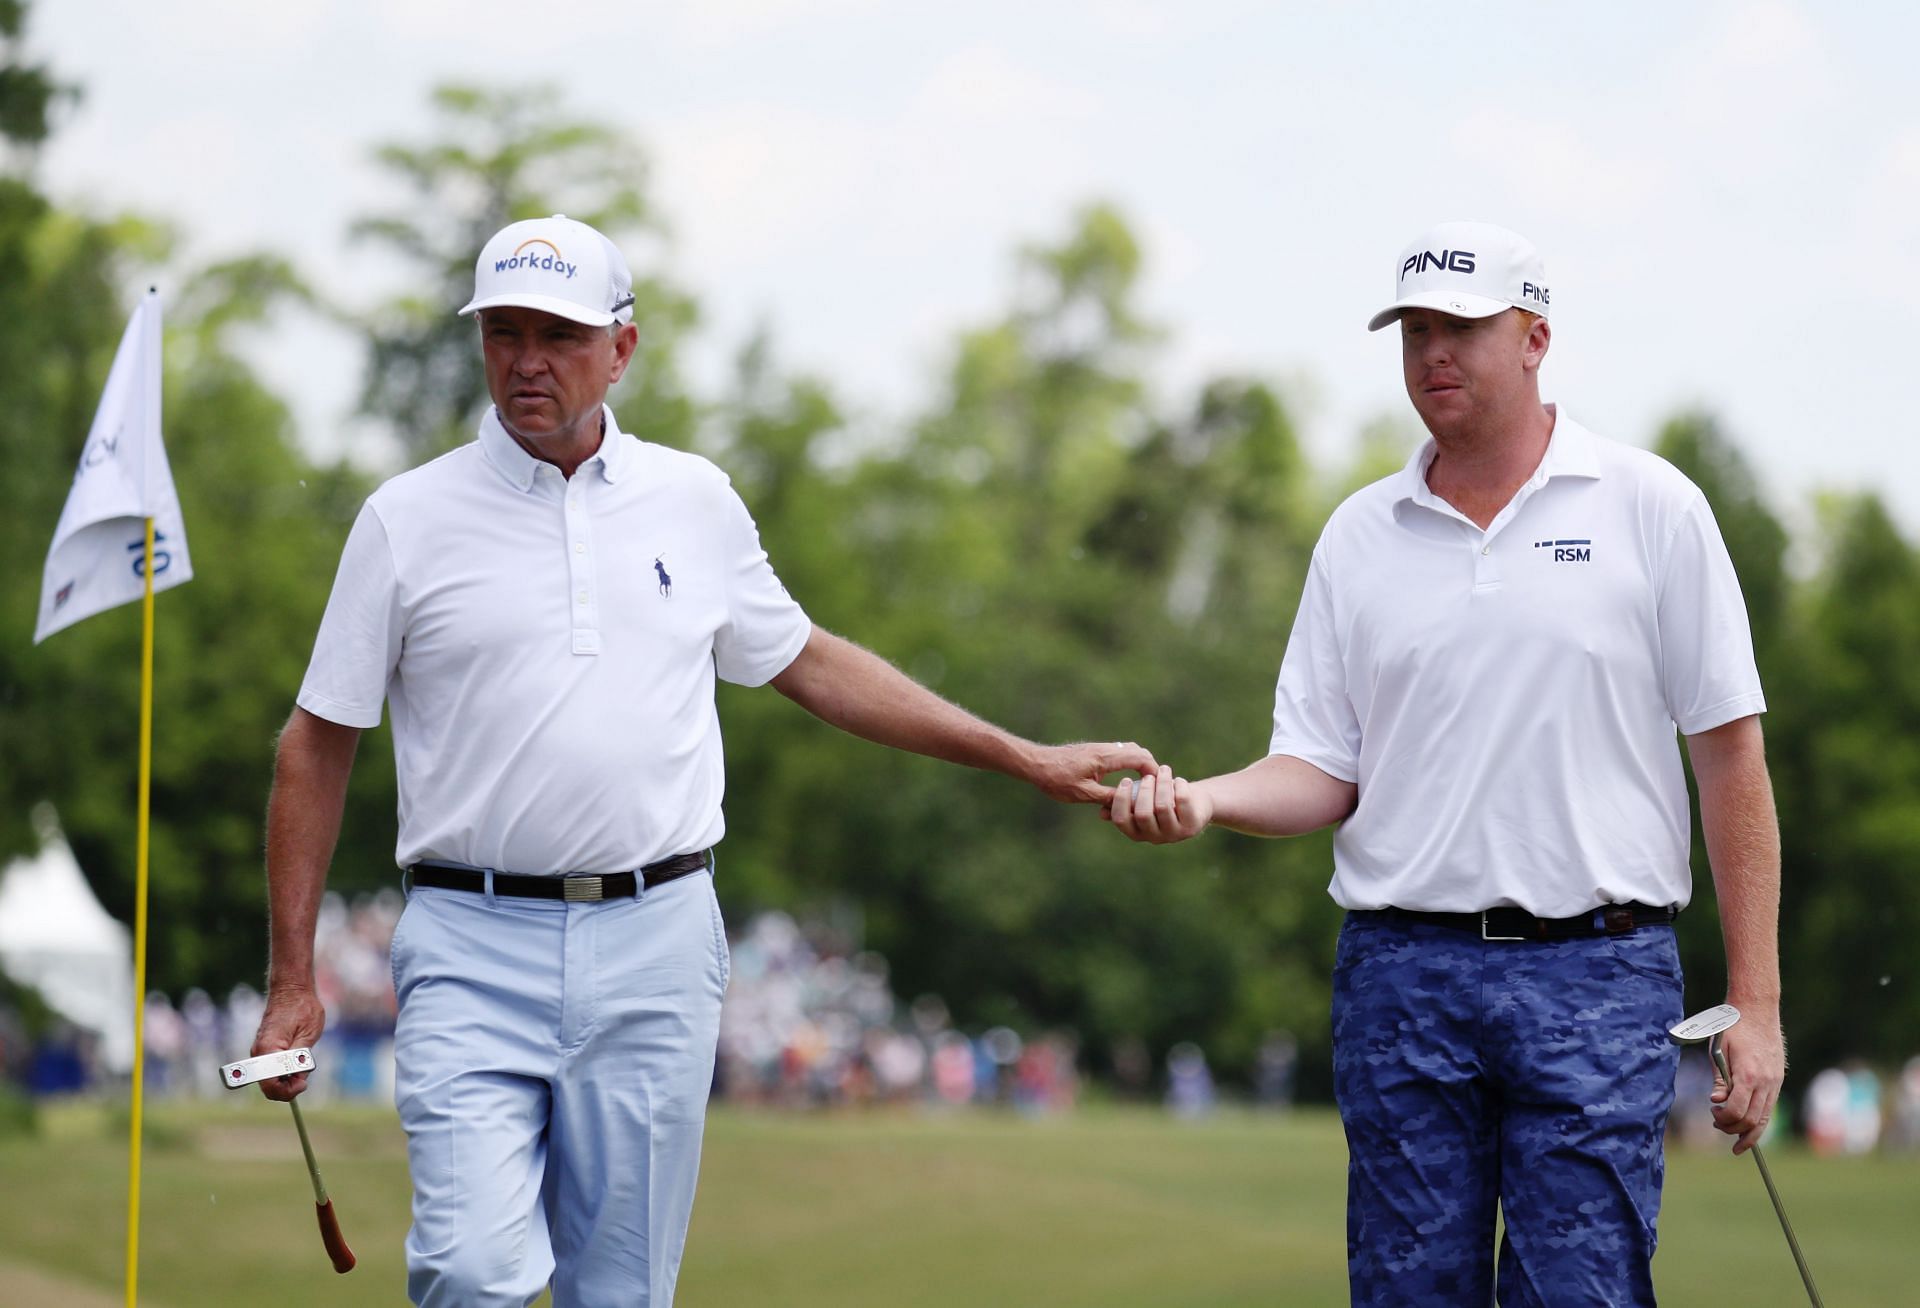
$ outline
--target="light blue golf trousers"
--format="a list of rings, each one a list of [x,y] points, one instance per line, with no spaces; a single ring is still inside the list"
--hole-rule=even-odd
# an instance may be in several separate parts
[[[423,1308],[525,1308],[551,1281],[554,1308],[666,1308],[672,1301],[693,1202],[729,957],[710,874],[697,872],[627,899],[575,904],[424,887],[413,889],[393,940],[392,959],[398,1002],[396,1102],[407,1137],[413,1189],[413,1223],[406,1241],[409,1299]]]

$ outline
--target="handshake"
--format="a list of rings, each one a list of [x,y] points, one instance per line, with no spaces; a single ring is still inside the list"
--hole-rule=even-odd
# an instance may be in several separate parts
[[[1201,834],[1213,817],[1213,804],[1204,786],[1176,776],[1170,766],[1159,765],[1148,749],[1131,742],[1068,744],[1047,749],[1028,777],[1036,786],[1060,801],[1099,804],[1103,817],[1127,837],[1138,842],[1164,844],[1185,840]],[[1110,786],[1104,778],[1121,770],[1137,773]]]

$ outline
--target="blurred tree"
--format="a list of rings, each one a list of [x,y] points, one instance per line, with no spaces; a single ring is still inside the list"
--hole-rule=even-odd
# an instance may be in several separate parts
[[[252,255],[188,275],[168,303],[163,385],[166,438],[196,560],[196,580],[159,598],[157,623],[150,975],[156,987],[220,986],[260,976],[264,955],[259,835],[273,734],[289,710],[307,652],[289,633],[312,631],[327,593],[328,570],[313,568],[313,550],[336,551],[366,484],[350,469],[315,469],[297,452],[285,408],[262,388],[229,346],[231,332],[254,325],[276,304],[307,293],[283,259]],[[0,555],[10,563],[0,582],[0,859],[30,851],[34,838],[26,817],[36,801],[51,800],[97,893],[117,917],[132,917],[139,621],[138,605],[109,610],[33,647],[41,567],[133,298],[167,265],[169,233],[137,217],[103,220],[54,208],[17,169],[0,179],[0,349],[10,361],[0,385]],[[390,764],[375,758],[356,781],[355,804],[392,810]],[[0,8],[0,31],[18,31],[19,6]],[[391,868],[390,851],[382,851],[372,866]],[[351,844],[342,856],[366,861]]]
[[[1785,692],[1781,652],[1790,642],[1787,605],[1789,581],[1785,565],[1787,532],[1764,502],[1751,467],[1711,415],[1696,411],[1680,413],[1663,424],[1653,448],[1698,484],[1711,507],[1734,566],[1747,607],[1757,663],[1764,688]],[[1718,907],[1701,830],[1697,792],[1688,768],[1693,828],[1692,862],[1695,896],[1677,926],[1691,1009],[1722,1001],[1726,988],[1726,967]],[[1801,720],[1783,694],[1776,694],[1763,724],[1777,793],[1781,789],[1781,772],[1799,745]]]
[[[1791,715],[1796,727],[1786,750],[1776,753],[1775,789],[1781,804],[1786,877],[1783,898],[1783,963],[1789,1032],[1805,1075],[1853,1056],[1901,1061],[1915,1053],[1915,1031],[1920,1029],[1920,985],[1907,965],[1920,924],[1920,794],[1920,557],[1898,531],[1877,495],[1830,496],[1822,506],[1822,564],[1802,600],[1803,620],[1774,692],[1775,709]]]
[[[1062,242],[1023,250],[1013,303],[1001,319],[960,337],[940,403],[894,441],[869,442],[836,468],[820,452],[850,443],[817,385],[770,383],[764,358],[750,358],[714,454],[734,470],[784,580],[820,623],[866,643],[960,703],[1037,739],[1134,736],[1192,775],[1239,766],[1263,752],[1273,679],[1323,505],[1312,489],[1283,405],[1264,385],[1226,378],[1206,387],[1190,415],[1156,417],[1145,378],[1156,334],[1134,308],[1141,253],[1120,215],[1098,205],[1082,212]],[[1132,848],[1087,810],[1067,810],[1005,781],[879,750],[825,729],[765,692],[723,692],[732,795],[722,892],[733,908],[844,895],[864,906],[868,943],[888,956],[903,992],[941,992],[961,1022],[1075,1026],[1101,1057],[1117,1038],[1201,1039],[1230,1062],[1247,1060],[1269,1026],[1322,1035],[1334,913],[1324,894],[1326,840],[1274,844],[1221,835],[1178,850]]]
[[[1276,387],[1254,377],[1214,377],[1176,405],[1150,385],[1159,334],[1137,308],[1143,254],[1119,212],[1092,205],[1056,241],[1023,248],[1005,310],[958,337],[934,398],[904,424],[850,416],[826,379],[785,374],[765,333],[744,345],[731,382],[703,408],[681,382],[676,359],[695,307],[658,272],[639,279],[642,359],[614,401],[629,431],[707,452],[732,474],[785,581],[818,621],[870,646],[964,705],[1036,739],[1135,737],[1189,777],[1236,768],[1264,752],[1274,683],[1312,543],[1338,495],[1399,465],[1415,432],[1395,421],[1371,426],[1353,467],[1315,475]],[[1266,843],[1221,832],[1173,849],[1143,849],[1013,783],[876,748],[822,726],[772,692],[722,688],[731,791],[720,888],[730,910],[855,903],[902,993],[940,992],[961,1024],[1076,1028],[1098,1065],[1121,1040],[1199,1040],[1218,1068],[1244,1069],[1267,1030],[1287,1027],[1302,1041],[1301,1089],[1325,1093],[1327,988],[1338,910],[1327,897],[1328,837]],[[160,601],[156,732],[153,979],[170,990],[258,977],[263,949],[259,831],[274,732],[292,705],[339,547],[370,481],[348,467],[316,468],[297,451],[287,412],[238,359],[233,338],[310,291],[285,259],[255,253],[186,275],[168,298],[167,435],[200,575]],[[1798,581],[1785,568],[1786,534],[1732,440],[1703,412],[1666,425],[1659,448],[1706,490],[1741,578],[1772,707],[1767,726],[1786,849],[1786,1007],[1802,1071],[1847,1054],[1907,1055],[1920,1001],[1898,962],[1920,919],[1920,819],[1920,561],[1872,496],[1829,501],[1814,572]],[[32,802],[51,798],[104,901],[123,917],[131,905],[137,611],[125,607],[30,646],[42,559],[132,296],[168,261],[169,234],[151,223],[63,212],[35,191],[26,170],[60,88],[17,51],[24,7],[0,0],[0,135],[12,143],[0,193],[0,435],[0,676],[0,856],[25,851]],[[483,391],[471,328],[455,317],[483,240],[507,220],[562,209],[642,243],[659,239],[639,153],[616,132],[566,116],[552,93],[442,88],[428,142],[385,147],[378,158],[409,185],[408,207],[357,228],[401,261],[417,288],[364,321],[372,351],[363,404],[392,422],[416,458],[466,437]],[[393,782],[390,744],[371,738],[361,748],[331,884],[347,891],[392,883]],[[1694,987],[1717,987],[1722,960],[1710,893],[1681,926]]]
[[[24,0],[0,0],[0,150],[6,153],[10,175],[48,135],[53,109],[61,100],[74,98],[75,90],[56,81],[45,66],[29,62],[22,47],[28,8]]]
[[[1787,531],[1765,501],[1751,465],[1712,415],[1692,410],[1677,415],[1663,424],[1653,448],[1698,484],[1711,507],[1735,567],[1746,603],[1763,673],[1768,672],[1775,645],[1785,633],[1790,584],[1786,567]]]
[[[572,117],[563,110],[558,92],[544,88],[489,89],[450,83],[432,92],[436,134],[424,144],[384,144],[374,158],[406,185],[405,207],[359,220],[352,230],[398,257],[416,279],[415,289],[383,304],[363,321],[370,356],[361,401],[364,412],[390,421],[410,463],[469,440],[486,395],[474,325],[454,312],[472,297],[474,261],[488,237],[508,222],[562,212],[595,226],[619,243],[631,262],[642,238],[658,239],[665,231],[646,192],[650,169],[639,147],[616,129]],[[684,445],[691,437],[695,411],[678,372],[677,347],[696,319],[694,302],[662,277],[635,266],[634,317],[642,342],[622,390],[637,425],[630,430],[646,439]]]
[[[1823,504],[1818,569],[1797,587],[1786,566],[1788,532],[1764,502],[1751,467],[1709,414],[1681,413],[1664,426],[1656,448],[1700,485],[1714,511],[1747,600],[1756,656],[1770,705],[1764,723],[1782,838],[1781,934],[1784,1017],[1796,1061],[1795,1080],[1848,1057],[1907,1058],[1920,1017],[1920,988],[1901,966],[1907,941],[1920,931],[1920,886],[1911,875],[1920,845],[1920,562],[1873,495],[1829,497]],[[1694,846],[1695,902],[1678,927],[1693,1007],[1717,1001],[1725,991],[1725,963],[1704,843]]]
[[[259,976],[264,960],[260,827],[274,738],[304,670],[306,646],[289,633],[311,631],[325,602],[330,571],[312,567],[314,548],[337,550],[368,483],[346,467],[313,468],[298,451],[286,410],[233,354],[225,334],[271,307],[260,278],[278,278],[284,295],[302,291],[276,260],[225,263],[188,278],[175,305],[165,348],[165,434],[197,567],[194,581],[160,598],[156,626],[150,977],[157,988],[222,987]],[[116,917],[131,918],[140,615],[136,605],[114,609],[31,647],[40,570],[22,568],[0,588],[0,732],[10,743],[3,799],[11,852],[23,847],[16,819],[35,798],[52,799],[93,887]],[[125,316],[103,285],[85,330],[55,367],[65,374],[61,415],[19,429],[20,409],[6,404],[0,430],[33,438],[36,476],[10,484],[8,500],[33,502],[18,518],[23,558],[43,555]],[[89,274],[126,284],[134,258],[85,223],[54,217],[88,247]],[[372,750],[355,785],[354,803],[391,812],[391,760]],[[391,852],[347,843],[341,860],[390,880]],[[67,296],[81,279],[64,259],[45,268]],[[368,820],[355,825],[371,833],[391,824]],[[39,353],[58,359],[43,333]]]

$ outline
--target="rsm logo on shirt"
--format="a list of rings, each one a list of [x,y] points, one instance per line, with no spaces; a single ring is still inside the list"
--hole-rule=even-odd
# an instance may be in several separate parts
[[[1538,541],[1533,544],[1536,549],[1551,549],[1553,562],[1580,563],[1592,562],[1591,539],[1559,539]]]

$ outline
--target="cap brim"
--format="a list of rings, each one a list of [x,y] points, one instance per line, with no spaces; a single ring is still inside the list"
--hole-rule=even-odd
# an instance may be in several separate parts
[[[1442,291],[1427,291],[1408,296],[1377,313],[1369,320],[1368,331],[1376,331],[1396,321],[1409,309],[1428,309],[1453,316],[1474,319],[1489,317],[1515,307],[1507,301],[1476,295]]]
[[[607,326],[616,322],[616,315],[608,311],[596,311],[566,299],[529,293],[510,292],[472,301],[458,311],[459,316],[467,316],[485,309],[499,307],[525,307],[545,312],[591,326]]]

